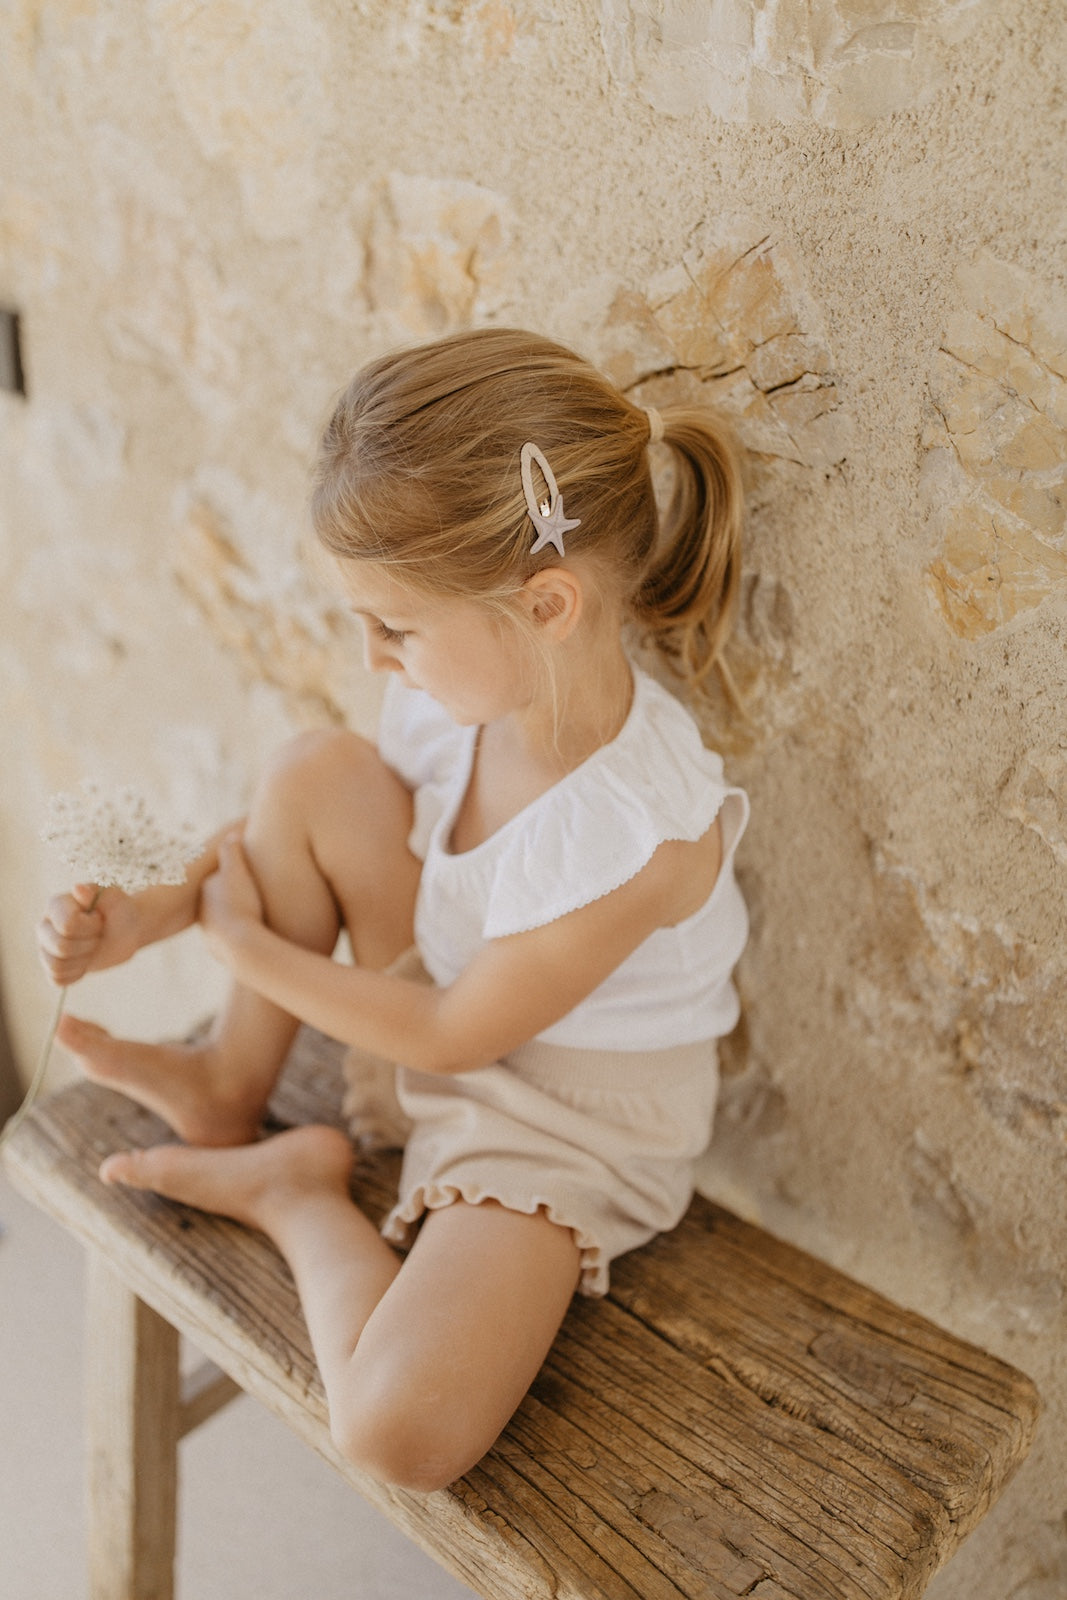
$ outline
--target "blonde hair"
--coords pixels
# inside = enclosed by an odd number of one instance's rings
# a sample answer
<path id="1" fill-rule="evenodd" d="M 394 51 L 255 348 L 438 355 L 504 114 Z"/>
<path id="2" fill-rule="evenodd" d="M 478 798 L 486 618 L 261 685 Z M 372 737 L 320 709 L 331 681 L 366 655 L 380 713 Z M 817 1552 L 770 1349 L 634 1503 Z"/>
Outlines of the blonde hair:
<path id="1" fill-rule="evenodd" d="M 663 517 L 657 511 L 649 460 L 650 417 L 571 350 L 539 336 L 507 328 L 465 332 L 374 360 L 357 374 L 340 399 L 321 439 L 311 511 L 319 540 L 340 558 L 379 562 L 421 592 L 507 604 L 535 571 L 560 560 L 552 548 L 531 556 L 534 534 L 521 484 L 520 459 L 523 443 L 535 442 L 553 469 L 567 517 L 581 522 L 565 536 L 567 555 L 593 562 L 607 584 L 615 584 L 630 614 L 689 684 L 700 683 L 716 663 L 730 627 L 739 577 L 742 492 L 738 452 L 729 432 L 714 414 L 694 406 L 663 407 L 664 442 L 672 451 L 675 485 Z"/>

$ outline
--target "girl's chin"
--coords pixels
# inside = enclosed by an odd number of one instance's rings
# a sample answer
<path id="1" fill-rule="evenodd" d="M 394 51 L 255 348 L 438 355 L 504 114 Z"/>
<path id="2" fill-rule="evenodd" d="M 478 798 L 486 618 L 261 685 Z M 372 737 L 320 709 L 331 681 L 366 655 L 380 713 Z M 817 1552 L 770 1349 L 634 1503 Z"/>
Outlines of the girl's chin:
<path id="1" fill-rule="evenodd" d="M 455 724 L 462 727 L 469 726 L 482 726 L 506 713 L 506 707 L 502 710 L 488 702 L 479 706 L 453 698 L 447 691 L 442 692 L 416 684 L 404 674 L 401 679 L 406 687 L 423 691 L 444 710 Z"/>
<path id="2" fill-rule="evenodd" d="M 470 713 L 442 698 L 437 696 L 431 696 L 446 712 L 454 723 L 459 727 L 476 725 L 482 720 L 474 714 Z"/>

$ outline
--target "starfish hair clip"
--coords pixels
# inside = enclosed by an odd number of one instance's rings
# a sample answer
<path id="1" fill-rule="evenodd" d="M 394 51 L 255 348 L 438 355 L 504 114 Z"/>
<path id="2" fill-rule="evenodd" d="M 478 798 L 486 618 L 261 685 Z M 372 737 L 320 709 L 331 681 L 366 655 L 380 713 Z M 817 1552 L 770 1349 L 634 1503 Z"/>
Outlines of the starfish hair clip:
<path id="1" fill-rule="evenodd" d="M 567 519 L 564 514 L 561 496 L 553 473 L 543 453 L 534 443 L 528 442 L 522 446 L 521 459 L 522 483 L 529 515 L 539 536 L 529 552 L 535 555 L 551 543 L 562 558 L 565 554 L 563 534 L 580 525 L 580 519 Z M 532 472 L 533 461 L 539 468 L 549 491 L 549 500 L 539 501 L 534 490 Z"/>

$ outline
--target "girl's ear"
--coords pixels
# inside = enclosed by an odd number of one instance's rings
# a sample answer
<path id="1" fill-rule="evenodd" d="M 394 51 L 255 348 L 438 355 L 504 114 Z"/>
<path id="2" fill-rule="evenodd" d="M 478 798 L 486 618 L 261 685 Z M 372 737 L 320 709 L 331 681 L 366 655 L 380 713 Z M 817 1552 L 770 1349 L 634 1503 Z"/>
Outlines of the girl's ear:
<path id="1" fill-rule="evenodd" d="M 572 571 L 561 567 L 548 567 L 540 570 L 527 580 L 522 589 L 521 598 L 536 626 L 558 642 L 566 639 L 580 620 L 584 603 L 584 596 L 581 581 Z"/>

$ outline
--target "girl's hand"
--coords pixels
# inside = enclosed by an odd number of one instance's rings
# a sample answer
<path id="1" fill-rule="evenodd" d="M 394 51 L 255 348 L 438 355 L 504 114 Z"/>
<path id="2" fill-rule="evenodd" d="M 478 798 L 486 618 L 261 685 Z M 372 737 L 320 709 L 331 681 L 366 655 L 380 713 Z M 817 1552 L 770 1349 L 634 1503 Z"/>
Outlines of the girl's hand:
<path id="1" fill-rule="evenodd" d="M 200 897 L 199 920 L 210 945 L 218 956 L 224 959 L 231 943 L 247 924 L 261 924 L 264 919 L 264 907 L 260 893 L 242 846 L 239 832 L 232 832 L 219 845 L 217 869 L 204 882 Z"/>
<path id="2" fill-rule="evenodd" d="M 90 884 L 77 884 L 71 892 L 53 897 L 37 929 L 38 952 L 43 965 L 54 983 L 64 987 L 74 983 L 86 973 L 117 965 L 129 959 L 145 941 L 140 910 L 135 899 L 116 888 L 100 890 Z"/>

